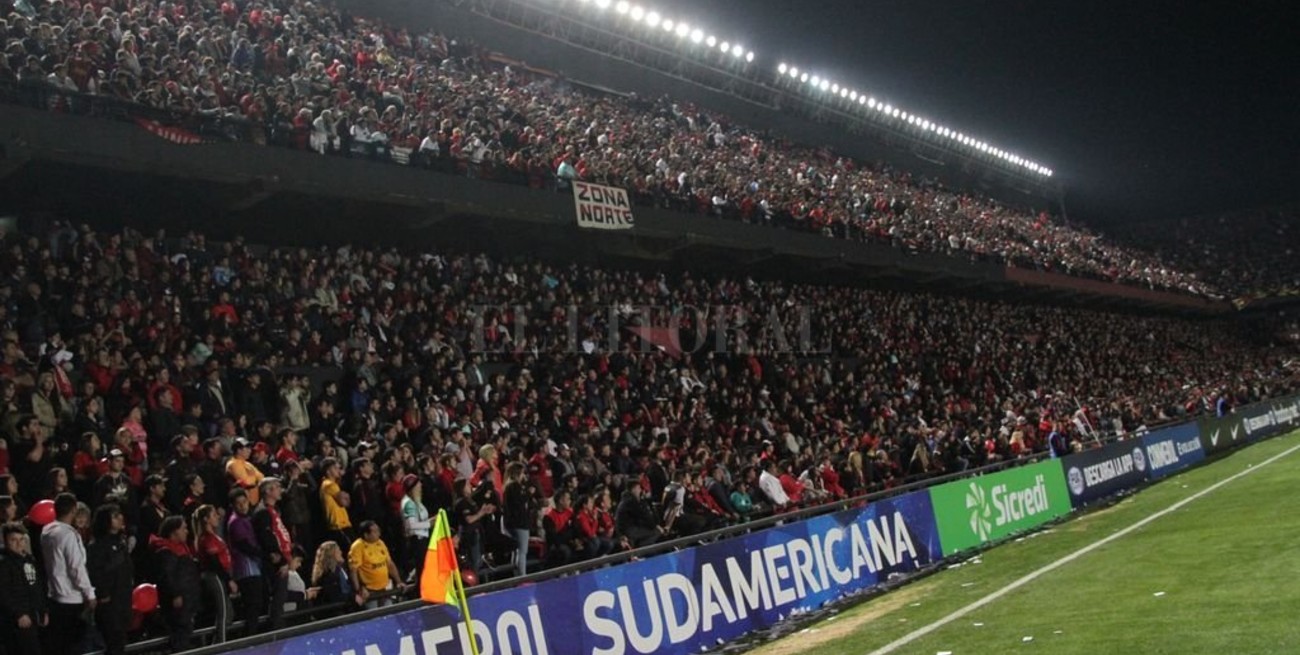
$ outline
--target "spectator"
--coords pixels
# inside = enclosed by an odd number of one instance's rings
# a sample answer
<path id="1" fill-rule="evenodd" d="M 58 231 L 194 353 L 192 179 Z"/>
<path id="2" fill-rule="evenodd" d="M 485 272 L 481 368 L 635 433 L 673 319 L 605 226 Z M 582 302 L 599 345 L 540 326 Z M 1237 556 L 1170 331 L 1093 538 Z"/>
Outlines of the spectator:
<path id="1" fill-rule="evenodd" d="M 87 570 L 86 550 L 81 537 L 72 525 L 78 502 L 74 495 L 66 492 L 55 499 L 55 520 L 43 528 L 40 539 L 49 593 L 49 638 L 45 652 L 57 655 L 75 655 L 72 651 L 84 638 L 87 626 L 83 618 L 87 610 L 93 612 L 97 607 L 96 595 Z"/>
<path id="2" fill-rule="evenodd" d="M 351 543 L 356 540 L 352 533 L 352 525 L 348 510 L 351 501 L 349 494 L 341 490 L 340 483 L 342 479 L 342 465 L 335 459 L 328 457 L 321 461 L 319 467 L 322 477 L 320 492 L 327 536 L 336 543 Z"/>
<path id="3" fill-rule="evenodd" d="M 242 437 L 234 440 L 230 459 L 226 466 L 226 475 L 232 487 L 238 487 L 246 491 L 251 505 L 256 506 L 260 501 L 259 486 L 265 476 L 248 459 L 252 451 L 251 443 Z"/>
<path id="4" fill-rule="evenodd" d="M 664 529 L 653 517 L 653 513 L 645 504 L 642 498 L 643 490 L 640 484 L 631 484 L 625 492 L 616 510 L 615 517 L 617 531 L 626 537 L 634 549 L 654 544 L 664 535 Z"/>
<path id="5" fill-rule="evenodd" d="M 8 651 L 20 655 L 37 655 L 42 654 L 39 629 L 48 625 L 49 619 L 47 608 L 45 576 L 38 571 L 38 566 L 28 547 L 27 530 L 20 524 L 10 522 L 0 527 L 4 540 L 4 551 L 0 555 L 0 619 L 5 627 L 0 633 L 8 647 Z"/>
<path id="6" fill-rule="evenodd" d="M 312 575 L 312 586 L 320 590 L 317 597 L 320 602 L 329 605 L 354 602 L 357 607 L 365 603 L 365 594 L 361 589 L 355 588 L 338 544 L 332 541 L 325 541 L 319 546 L 314 559 L 315 563 Z"/>
<path id="7" fill-rule="evenodd" d="M 504 527 L 515 540 L 516 546 L 514 554 L 517 573 L 521 577 L 527 575 L 527 565 L 530 543 L 530 532 L 529 527 L 533 522 L 530 517 L 529 498 L 529 487 L 525 486 L 524 465 L 520 462 L 511 462 L 506 469 L 506 481 L 503 494 Z"/>
<path id="8" fill-rule="evenodd" d="M 785 510 L 794 502 L 786 493 L 785 488 L 779 476 L 783 473 L 775 458 L 770 458 L 764 463 L 764 468 L 759 478 L 760 489 L 776 510 Z"/>
<path id="9" fill-rule="evenodd" d="M 348 564 L 350 572 L 350 579 L 356 580 L 361 602 L 369 609 L 387 606 L 393 602 L 391 597 L 371 598 L 377 594 L 382 594 L 393 589 L 400 589 L 404 586 L 399 572 L 389 553 L 387 546 L 382 540 L 379 526 L 376 522 L 367 520 L 359 526 L 362 536 L 352 543 L 348 556 Z"/>
<path id="10" fill-rule="evenodd" d="M 232 554 L 226 542 L 220 535 L 221 515 L 217 508 L 210 505 L 201 505 L 194 510 L 191 518 L 195 537 L 195 554 L 203 587 L 203 597 L 207 599 L 206 605 L 211 610 L 218 635 L 224 638 L 232 614 L 229 598 L 239 593 L 239 588 L 232 577 L 233 569 Z"/>
<path id="11" fill-rule="evenodd" d="M 125 531 L 126 527 L 124 514 L 116 504 L 108 504 L 96 508 L 93 519 L 93 537 L 87 547 L 88 571 L 98 601 L 95 611 L 95 625 L 104 641 L 104 652 L 108 655 L 122 655 L 125 651 L 128 631 L 132 616 L 132 593 L 135 584 L 133 566 Z"/>
<path id="12" fill-rule="evenodd" d="M 401 482 L 406 493 L 401 503 L 401 513 L 404 519 L 407 537 L 407 561 L 415 564 L 411 567 L 414 573 L 411 579 L 419 579 L 419 574 L 422 569 L 424 559 L 423 554 L 428 547 L 432 521 L 428 510 L 422 502 L 423 493 L 422 484 L 419 477 L 413 474 L 406 474 Z"/>
<path id="13" fill-rule="evenodd" d="M 461 552 L 467 555 L 469 568 L 477 574 L 481 571 L 485 546 L 488 517 L 496 512 L 496 505 L 479 502 L 468 479 L 458 479 L 455 484 L 458 496 L 451 513 L 452 528 L 457 531 Z"/>
<path id="14" fill-rule="evenodd" d="M 280 516 L 279 505 L 283 491 L 279 478 L 265 478 L 260 485 L 262 503 L 252 513 L 251 522 L 263 555 L 262 569 L 271 598 L 269 617 L 273 631 L 283 627 L 283 612 L 286 599 L 290 559 L 294 544 L 287 528 Z"/>
<path id="15" fill-rule="evenodd" d="M 169 634 L 168 643 L 172 652 L 180 652 L 190 648 L 194 625 L 194 619 L 200 603 L 201 580 L 198 565 L 189 543 L 189 535 L 183 519 L 178 516 L 168 516 L 159 528 L 159 533 L 150 537 L 151 548 L 158 560 L 158 593 L 163 616 L 167 625 Z"/>
<path id="16" fill-rule="evenodd" d="M 257 633 L 257 627 L 265 607 L 266 597 L 266 587 L 263 574 L 264 553 L 249 515 L 250 505 L 247 491 L 241 488 L 230 491 L 230 505 L 231 511 L 227 520 L 227 537 L 231 554 L 232 577 L 240 592 L 240 608 L 244 622 L 246 634 L 250 636 Z"/>

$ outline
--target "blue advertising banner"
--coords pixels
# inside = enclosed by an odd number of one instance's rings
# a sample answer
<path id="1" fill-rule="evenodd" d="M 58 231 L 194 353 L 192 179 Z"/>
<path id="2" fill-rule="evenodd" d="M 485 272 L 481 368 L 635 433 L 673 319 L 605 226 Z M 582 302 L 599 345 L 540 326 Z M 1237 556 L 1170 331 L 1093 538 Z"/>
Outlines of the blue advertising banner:
<path id="1" fill-rule="evenodd" d="M 1283 400 L 1260 403 L 1243 408 L 1238 413 L 1241 417 L 1247 439 L 1252 441 L 1275 434 L 1295 424 L 1300 416 L 1300 401 L 1293 397 Z"/>
<path id="2" fill-rule="evenodd" d="M 1189 467 L 1205 459 L 1205 453 L 1200 437 L 1200 431 L 1196 423 L 1186 423 L 1152 431 L 1142 436 L 1142 443 L 1146 453 L 1148 474 L 1149 479 L 1156 480 Z"/>
<path id="3" fill-rule="evenodd" d="M 1073 507 L 1079 508 L 1095 501 L 1142 484 L 1147 480 L 1147 458 L 1141 441 L 1136 439 L 1111 442 L 1103 446 L 1067 456 L 1061 459 Z"/>
<path id="4" fill-rule="evenodd" d="M 913 571 L 943 557 L 929 492 L 923 490 L 855 509 L 809 519 L 702 546 L 613 567 L 472 597 L 469 608 L 482 655 L 545 655 L 697 652 L 882 582 L 892 574 Z M 470 655 L 466 629 L 454 607 L 430 606 L 232 652 L 242 655 Z"/>

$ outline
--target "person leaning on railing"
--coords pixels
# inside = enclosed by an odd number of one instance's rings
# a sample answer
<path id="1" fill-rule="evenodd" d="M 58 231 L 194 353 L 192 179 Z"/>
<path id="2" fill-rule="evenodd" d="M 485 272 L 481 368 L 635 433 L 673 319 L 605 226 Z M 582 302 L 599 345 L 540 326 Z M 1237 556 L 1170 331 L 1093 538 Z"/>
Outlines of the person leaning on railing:
<path id="1" fill-rule="evenodd" d="M 381 538 L 381 529 L 376 522 L 368 520 L 360 524 L 361 537 L 354 541 L 349 550 L 347 563 L 351 572 L 351 579 L 356 581 L 363 601 L 367 609 L 389 605 L 393 602 L 391 597 L 369 598 L 374 594 L 380 594 L 392 589 L 405 590 L 405 585 L 387 546 Z"/>

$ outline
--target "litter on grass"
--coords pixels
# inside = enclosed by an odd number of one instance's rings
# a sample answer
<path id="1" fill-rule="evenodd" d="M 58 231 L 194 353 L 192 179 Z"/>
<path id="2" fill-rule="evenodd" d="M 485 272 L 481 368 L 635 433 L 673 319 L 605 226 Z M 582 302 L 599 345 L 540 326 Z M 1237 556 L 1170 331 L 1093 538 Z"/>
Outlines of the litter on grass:
<path id="1" fill-rule="evenodd" d="M 1022 638 L 1022 642 L 1026 643 L 1031 642 L 1035 639 L 1031 636 L 1026 636 Z"/>
<path id="2" fill-rule="evenodd" d="M 980 622 L 977 622 L 973 623 L 974 628 L 975 627 L 983 627 L 984 625 L 984 623 Z"/>
<path id="3" fill-rule="evenodd" d="M 1153 595 L 1156 597 L 1161 597 L 1163 596 L 1167 593 L 1163 591 L 1159 591 L 1161 592 L 1155 592 Z"/>

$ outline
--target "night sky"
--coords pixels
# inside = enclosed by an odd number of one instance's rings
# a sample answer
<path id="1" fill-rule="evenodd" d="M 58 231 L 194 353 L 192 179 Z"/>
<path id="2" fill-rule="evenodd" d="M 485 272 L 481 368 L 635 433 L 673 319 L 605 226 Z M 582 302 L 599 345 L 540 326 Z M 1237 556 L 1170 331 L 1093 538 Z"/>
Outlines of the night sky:
<path id="1" fill-rule="evenodd" d="M 1288 0 L 1225 2 L 1002 0 L 967 2 L 851 0 L 647 0 L 646 4 L 675 19 L 682 18 L 756 51 L 756 64 L 774 67 L 781 60 L 874 95 L 895 105 L 1050 166 L 1067 188 L 1066 207 L 1071 217 L 1101 225 L 1117 221 L 1151 220 L 1300 200 L 1300 3 Z"/>

